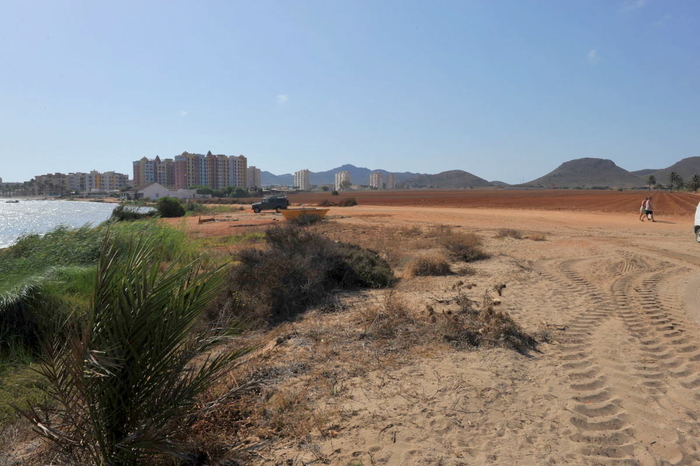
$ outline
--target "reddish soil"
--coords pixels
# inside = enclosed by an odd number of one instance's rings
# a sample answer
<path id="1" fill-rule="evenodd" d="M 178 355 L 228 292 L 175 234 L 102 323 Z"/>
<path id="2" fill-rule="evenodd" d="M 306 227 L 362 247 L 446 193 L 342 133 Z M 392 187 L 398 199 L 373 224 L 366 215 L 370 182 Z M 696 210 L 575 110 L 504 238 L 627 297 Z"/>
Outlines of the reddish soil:
<path id="1" fill-rule="evenodd" d="M 360 205 L 385 206 L 463 207 L 468 208 L 559 210 L 603 212 L 637 212 L 644 197 L 651 193 L 644 191 L 549 190 L 548 190 L 404 190 L 400 191 L 371 191 L 343 192 L 338 196 L 333 196 L 329 193 L 293 194 L 288 197 L 293 204 L 317 204 L 323 200 L 336 201 L 348 197 L 355 197 Z M 654 211 L 664 215 L 692 215 L 700 199 L 699 195 L 686 193 L 652 192 Z"/>

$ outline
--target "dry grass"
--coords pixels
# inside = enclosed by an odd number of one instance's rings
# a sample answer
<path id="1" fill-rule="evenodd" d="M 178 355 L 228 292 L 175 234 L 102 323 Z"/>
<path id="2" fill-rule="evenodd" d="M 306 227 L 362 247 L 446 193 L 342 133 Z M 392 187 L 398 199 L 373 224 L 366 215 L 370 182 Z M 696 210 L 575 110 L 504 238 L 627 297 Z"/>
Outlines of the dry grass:
<path id="1" fill-rule="evenodd" d="M 408 264 L 406 268 L 406 274 L 408 277 L 423 276 L 442 276 L 452 274 L 449 261 L 442 254 L 435 252 L 427 252 L 419 255 L 412 259 Z"/>
<path id="2" fill-rule="evenodd" d="M 500 239 L 505 238 L 522 239 L 523 235 L 519 230 L 515 229 L 504 228 L 498 230 L 495 236 L 495 238 L 499 238 Z"/>
<path id="3" fill-rule="evenodd" d="M 546 241 L 547 238 L 545 234 L 532 234 L 528 236 L 528 240 L 529 239 L 533 241 Z"/>

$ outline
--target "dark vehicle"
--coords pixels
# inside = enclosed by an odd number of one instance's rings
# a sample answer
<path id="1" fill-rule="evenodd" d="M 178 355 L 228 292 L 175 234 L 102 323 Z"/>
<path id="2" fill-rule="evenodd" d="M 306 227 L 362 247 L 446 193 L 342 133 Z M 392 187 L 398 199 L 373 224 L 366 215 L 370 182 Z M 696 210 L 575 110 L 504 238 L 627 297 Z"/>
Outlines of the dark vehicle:
<path id="1" fill-rule="evenodd" d="M 283 209 L 287 209 L 289 202 L 286 196 L 272 196 L 264 198 L 261 202 L 252 203 L 252 208 L 255 213 L 259 213 L 263 210 L 274 210 L 278 212 Z"/>

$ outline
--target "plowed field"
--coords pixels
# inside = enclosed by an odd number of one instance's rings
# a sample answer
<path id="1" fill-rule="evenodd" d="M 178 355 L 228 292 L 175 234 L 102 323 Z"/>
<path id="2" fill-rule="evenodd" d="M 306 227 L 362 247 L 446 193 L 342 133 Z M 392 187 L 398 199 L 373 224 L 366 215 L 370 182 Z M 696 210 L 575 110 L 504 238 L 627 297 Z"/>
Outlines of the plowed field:
<path id="1" fill-rule="evenodd" d="M 552 190 L 403 190 L 401 191 L 370 191 L 344 192 L 337 196 L 333 196 L 329 193 L 299 194 L 289 195 L 292 203 L 316 204 L 325 199 L 336 202 L 346 197 L 355 197 L 361 205 L 386 206 L 455 207 L 478 208 L 501 208 L 614 212 L 637 212 L 644 197 L 651 194 L 653 198 L 654 211 L 664 215 L 692 215 L 700 199 L 697 194 L 681 193 L 634 191 Z"/>

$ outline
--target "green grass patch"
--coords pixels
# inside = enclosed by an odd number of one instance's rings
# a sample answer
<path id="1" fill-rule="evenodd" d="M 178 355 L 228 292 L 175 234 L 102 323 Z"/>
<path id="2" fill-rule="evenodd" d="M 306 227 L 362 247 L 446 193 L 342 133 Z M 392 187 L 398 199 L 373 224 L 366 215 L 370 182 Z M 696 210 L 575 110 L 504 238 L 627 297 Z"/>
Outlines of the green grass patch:
<path id="1" fill-rule="evenodd" d="M 252 244 L 265 241 L 267 235 L 263 232 L 255 232 L 239 235 L 205 238 L 197 240 L 198 245 L 204 249 L 211 247 L 232 246 L 243 244 Z"/>

